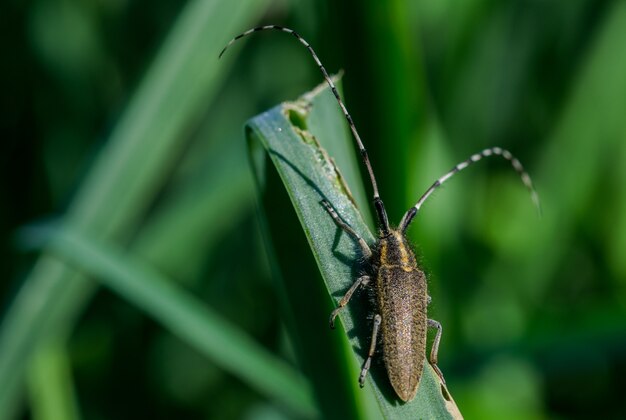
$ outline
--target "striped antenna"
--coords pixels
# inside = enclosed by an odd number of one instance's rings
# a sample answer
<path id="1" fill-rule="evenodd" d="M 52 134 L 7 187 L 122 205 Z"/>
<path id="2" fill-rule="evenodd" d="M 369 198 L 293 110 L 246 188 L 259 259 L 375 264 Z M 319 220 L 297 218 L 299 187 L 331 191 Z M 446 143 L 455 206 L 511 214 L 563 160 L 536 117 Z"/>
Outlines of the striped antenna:
<path id="1" fill-rule="evenodd" d="M 466 160 L 458 164 L 453 168 L 434 182 L 411 209 L 408 210 L 403 217 L 399 227 L 400 231 L 405 232 L 412 220 L 428 197 L 440 186 L 454 175 L 474 163 L 479 161 L 483 158 L 495 155 L 500 156 L 509 161 L 514 169 L 519 175 L 523 183 L 529 191 L 533 202 L 540 216 L 541 214 L 541 208 L 538 194 L 534 188 L 530 177 L 523 167 L 519 160 L 508 151 L 499 147 L 492 147 L 484 150 L 471 156 Z"/>
<path id="2" fill-rule="evenodd" d="M 255 32 L 266 30 L 276 30 L 288 33 L 292 35 L 302 44 L 308 49 L 323 75 L 346 118 L 357 144 L 363 162 L 369 174 L 373 190 L 373 199 L 377 214 L 380 228 L 383 235 L 389 234 L 389 223 L 383 203 L 379 195 L 377 184 L 367 152 L 362 142 L 352 119 L 346 107 L 341 99 L 335 86 L 318 57 L 308 42 L 297 33 L 291 29 L 275 25 L 267 25 L 253 28 L 238 35 L 229 41 L 228 43 L 219 54 L 220 59 L 224 53 L 233 43 L 242 38 Z"/>

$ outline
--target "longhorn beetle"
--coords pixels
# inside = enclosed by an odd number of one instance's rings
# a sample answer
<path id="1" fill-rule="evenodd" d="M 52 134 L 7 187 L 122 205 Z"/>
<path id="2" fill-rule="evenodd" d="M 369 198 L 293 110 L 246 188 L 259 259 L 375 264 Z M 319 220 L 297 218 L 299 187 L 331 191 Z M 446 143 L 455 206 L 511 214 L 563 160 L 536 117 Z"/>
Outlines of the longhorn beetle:
<path id="1" fill-rule="evenodd" d="M 405 213 L 398 227 L 390 226 L 383 202 L 380 198 L 376 181 L 367 153 L 354 124 L 333 82 L 309 43 L 293 30 L 275 25 L 268 25 L 253 28 L 236 36 L 222 50 L 219 57 L 237 40 L 258 31 L 269 30 L 278 30 L 292 35 L 308 49 L 331 89 L 348 123 L 359 150 L 364 165 L 369 175 L 373 191 L 373 200 L 378 222 L 379 237 L 373 249 L 340 217 L 327 200 L 320 202 L 339 228 L 346 232 L 358 245 L 366 264 L 367 274 L 361 276 L 352 284 L 330 316 L 330 326 L 334 329 L 334 320 L 343 307 L 349 302 L 355 291 L 362 287 L 369 287 L 373 289 L 377 306 L 369 350 L 359 376 L 359 383 L 362 388 L 380 337 L 383 348 L 383 356 L 390 382 L 400 399 L 407 402 L 414 398 L 423 372 L 427 340 L 427 328 L 436 328 L 436 333 L 428 361 L 445 384 L 443 376 L 437 365 L 437 356 L 443 328 L 440 323 L 427 317 L 427 307 L 430 301 L 427 291 L 426 276 L 418 264 L 413 250 L 406 237 L 407 228 L 428 197 L 441 185 L 455 174 L 485 157 L 497 155 L 509 161 L 530 193 L 535 206 L 540 210 L 539 199 L 529 176 L 518 159 L 507 150 L 497 147 L 488 148 L 471 156 L 454 167 L 434 182 L 419 199 L 416 204 Z"/>

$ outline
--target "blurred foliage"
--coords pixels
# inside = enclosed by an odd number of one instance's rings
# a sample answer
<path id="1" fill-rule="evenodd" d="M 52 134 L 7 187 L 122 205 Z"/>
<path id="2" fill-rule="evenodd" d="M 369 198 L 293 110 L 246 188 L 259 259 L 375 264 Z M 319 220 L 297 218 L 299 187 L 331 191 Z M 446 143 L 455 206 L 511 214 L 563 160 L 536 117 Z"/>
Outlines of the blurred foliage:
<path id="1" fill-rule="evenodd" d="M 255 197 L 242 129 L 247 119 L 318 84 L 322 79 L 303 46 L 283 34 L 262 34 L 235 47 L 219 62 L 216 55 L 229 37 L 258 23 L 276 23 L 297 29 L 313 46 L 331 73 L 343 68 L 346 101 L 370 154 L 391 219 L 396 222 L 436 177 L 473 152 L 495 144 L 509 149 L 526 165 L 544 202 L 544 216 L 538 219 L 513 170 L 495 158 L 457 176 L 425 204 L 410 233 L 430 274 L 431 316 L 444 324 L 439 363 L 460 409 L 467 418 L 617 418 L 626 411 L 621 392 L 626 384 L 626 91 L 626 4 L 620 0 L 522 1 L 363 1 L 148 1 L 9 0 L 0 4 L 2 67 L 0 257 L 2 320 L 0 326 L 0 418 L 22 417 L 45 418 L 291 418 L 298 412 L 206 353 L 144 307 L 114 288 L 96 289 L 105 276 L 81 266 L 81 272 L 53 248 L 32 252 L 41 242 L 26 225 L 53 219 L 72 227 L 97 244 L 115 249 L 122 267 L 127 257 L 157 273 L 177 291 L 203 301 L 202 306 L 297 371 L 297 347 L 282 305 L 283 284 L 271 276 L 255 211 Z M 330 299 L 316 303 L 324 310 Z"/>

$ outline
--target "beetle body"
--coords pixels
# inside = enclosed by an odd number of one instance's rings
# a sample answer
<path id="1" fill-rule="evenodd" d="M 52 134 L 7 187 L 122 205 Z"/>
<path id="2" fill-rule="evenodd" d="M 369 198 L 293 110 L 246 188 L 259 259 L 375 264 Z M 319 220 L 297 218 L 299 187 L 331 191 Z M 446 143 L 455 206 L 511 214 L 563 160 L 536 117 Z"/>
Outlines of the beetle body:
<path id="1" fill-rule="evenodd" d="M 397 228 L 390 227 L 384 204 L 380 197 L 375 177 L 367 152 L 352 120 L 333 82 L 309 43 L 291 29 L 275 25 L 267 25 L 253 28 L 236 36 L 221 51 L 220 56 L 238 39 L 259 31 L 274 30 L 285 32 L 293 36 L 308 49 L 331 89 L 347 121 L 370 179 L 379 230 L 379 239 L 374 250 L 340 217 L 330 203 L 322 196 L 320 202 L 338 226 L 354 239 L 360 248 L 363 259 L 370 263 L 370 272 L 357 278 L 341 299 L 330 317 L 330 324 L 333 328 L 335 318 L 359 288 L 368 286 L 375 292 L 376 310 L 370 347 L 359 376 L 359 384 L 363 386 L 376 349 L 379 334 L 382 342 L 383 355 L 389 379 L 397 395 L 404 401 L 410 401 L 416 394 L 425 365 L 426 354 L 427 328 L 435 328 L 436 332 L 428 360 L 444 385 L 444 378 L 437 365 L 437 355 L 442 332 L 441 323 L 427 318 L 427 307 L 430 299 L 427 293 L 426 276 L 420 268 L 405 235 L 407 228 L 426 200 L 440 186 L 455 174 L 482 159 L 491 156 L 500 156 L 510 162 L 531 194 L 532 199 L 538 210 L 540 209 L 538 196 L 528 175 L 517 158 L 508 151 L 498 147 L 487 148 L 456 165 L 433 183 L 420 198 L 415 205 L 406 212 Z"/>
<path id="2" fill-rule="evenodd" d="M 389 235 L 380 239 L 376 254 L 378 259 L 375 288 L 378 311 L 381 316 L 381 328 L 383 356 L 389 379 L 398 396 L 404 401 L 409 401 L 416 395 L 424 365 L 426 350 L 427 318 L 427 288 L 425 275 L 419 268 L 414 254 L 407 240 L 401 232 L 392 229 Z"/>

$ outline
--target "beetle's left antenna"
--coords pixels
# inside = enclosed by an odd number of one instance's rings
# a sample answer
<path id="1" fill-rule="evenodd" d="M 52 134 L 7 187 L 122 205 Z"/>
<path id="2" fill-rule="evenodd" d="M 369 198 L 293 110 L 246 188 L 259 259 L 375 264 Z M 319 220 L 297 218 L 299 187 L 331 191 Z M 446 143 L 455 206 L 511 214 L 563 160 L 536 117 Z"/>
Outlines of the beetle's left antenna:
<path id="1" fill-rule="evenodd" d="M 458 172 L 483 159 L 490 156 L 500 156 L 509 161 L 520 177 L 522 182 L 529 192 L 539 215 L 541 215 L 541 207 L 539 197 L 534 187 L 531 179 L 519 160 L 508 151 L 499 147 L 492 147 L 484 150 L 471 156 L 466 160 L 458 164 L 432 184 L 412 208 L 407 211 L 403 217 L 399 226 L 399 230 L 405 232 L 410 223 L 428 197 L 440 186 Z"/>
<path id="2" fill-rule="evenodd" d="M 343 112 L 355 139 L 364 164 L 369 174 L 373 190 L 373 200 L 376 210 L 378 218 L 380 231 L 384 235 L 389 234 L 389 224 L 384 205 L 379 195 L 377 184 L 367 152 L 362 142 L 351 117 L 339 95 L 337 90 L 329 75 L 316 54 L 308 42 L 297 33 L 291 29 L 275 25 L 267 25 L 253 28 L 238 35 L 228 42 L 219 55 L 220 58 L 224 53 L 233 43 L 242 38 L 255 32 L 266 30 L 276 30 L 288 33 L 294 36 L 302 44 L 308 49 L 322 73 Z"/>

